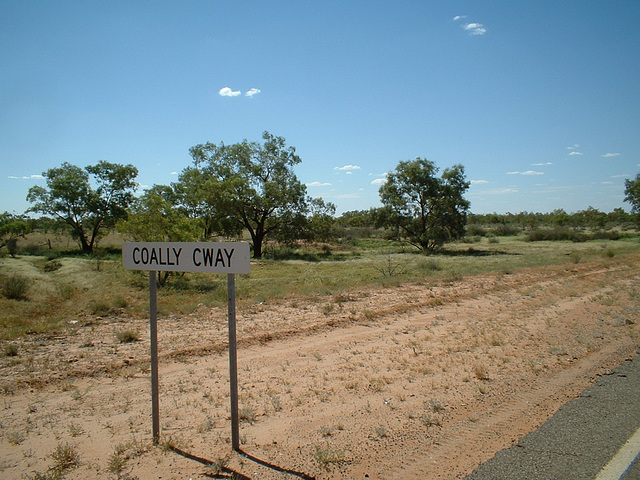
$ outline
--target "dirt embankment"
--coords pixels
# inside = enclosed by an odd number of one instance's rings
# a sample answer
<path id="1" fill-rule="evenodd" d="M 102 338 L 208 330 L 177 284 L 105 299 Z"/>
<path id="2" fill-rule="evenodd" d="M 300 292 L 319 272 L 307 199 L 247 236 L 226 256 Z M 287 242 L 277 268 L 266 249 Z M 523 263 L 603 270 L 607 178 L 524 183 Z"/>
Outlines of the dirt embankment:
<path id="1" fill-rule="evenodd" d="M 299 478 L 460 478 L 537 426 L 606 371 L 634 353 L 639 346 L 640 264 L 635 257 L 479 276 L 437 285 L 420 284 L 356 291 L 311 302 L 299 300 L 282 305 L 259 305 L 238 307 L 239 373 L 242 456 L 232 452 L 230 442 L 226 311 L 204 309 L 189 317 L 159 320 L 161 446 L 151 447 L 148 324 L 117 315 L 97 322 L 87 318 L 69 319 L 76 328 L 72 334 L 55 338 L 29 338 L 17 343 L 18 356 L 0 359 L 1 478 L 9 479 L 33 478 L 61 465 L 61 450 L 77 454 L 77 465 L 64 470 L 67 479 L 118 478 L 161 479 L 238 478 L 264 479 Z M 141 342 L 120 344 L 115 333 L 125 329 L 141 331 Z"/>

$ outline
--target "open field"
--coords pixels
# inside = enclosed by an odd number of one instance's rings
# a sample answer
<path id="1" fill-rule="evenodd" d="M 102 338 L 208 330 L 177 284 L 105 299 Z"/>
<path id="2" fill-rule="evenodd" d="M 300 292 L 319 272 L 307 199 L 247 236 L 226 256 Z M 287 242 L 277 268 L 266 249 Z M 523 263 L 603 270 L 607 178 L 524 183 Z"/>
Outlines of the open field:
<path id="1" fill-rule="evenodd" d="M 252 274 L 238 277 L 238 330 L 242 455 L 231 453 L 224 278 L 192 276 L 173 280 L 159 292 L 160 406 L 162 439 L 159 447 L 152 447 L 146 276 L 122 271 L 116 258 L 96 259 L 27 257 L 0 259 L 2 276 L 24 275 L 32 279 L 26 300 L 2 300 L 2 350 L 0 357 L 0 470 L 2 478 L 194 479 L 199 478 L 459 478 L 537 426 L 599 376 L 635 352 L 640 345 L 640 245 L 634 238 L 613 242 L 524 242 L 511 238 L 494 243 L 456 244 L 446 254 L 427 257 L 404 252 L 398 244 L 377 244 L 332 251 L 323 261 L 262 261 L 252 264 Z M 44 270 L 51 260 L 61 263 L 55 270 Z"/>

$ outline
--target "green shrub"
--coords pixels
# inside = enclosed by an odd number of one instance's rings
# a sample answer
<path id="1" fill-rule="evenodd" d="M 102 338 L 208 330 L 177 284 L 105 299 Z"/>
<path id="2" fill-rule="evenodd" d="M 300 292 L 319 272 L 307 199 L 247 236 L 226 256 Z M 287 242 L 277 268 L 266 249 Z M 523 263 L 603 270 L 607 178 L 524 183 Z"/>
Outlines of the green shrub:
<path id="1" fill-rule="evenodd" d="M 19 275 L 14 275 L 5 280 L 2 286 L 2 293 L 7 299 L 23 300 L 27 300 L 27 293 L 29 288 L 29 284 L 28 279 Z"/>
<path id="2" fill-rule="evenodd" d="M 60 258 L 61 254 L 59 250 L 48 249 L 44 255 L 47 260 L 49 261 L 54 260 Z"/>
<path id="3" fill-rule="evenodd" d="M 473 224 L 466 226 L 466 234 L 473 237 L 477 236 L 482 237 L 487 235 L 487 230 L 484 228 L 474 224 Z"/>
<path id="4" fill-rule="evenodd" d="M 521 230 L 519 228 L 512 225 L 497 225 L 491 229 L 491 233 L 496 236 L 514 236 L 519 234 Z"/>

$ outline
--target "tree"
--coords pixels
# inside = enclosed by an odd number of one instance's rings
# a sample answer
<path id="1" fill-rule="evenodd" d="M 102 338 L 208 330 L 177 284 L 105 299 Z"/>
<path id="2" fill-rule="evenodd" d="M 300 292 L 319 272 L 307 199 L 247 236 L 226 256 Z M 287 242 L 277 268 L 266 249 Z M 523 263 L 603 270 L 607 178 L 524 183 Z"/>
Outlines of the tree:
<path id="1" fill-rule="evenodd" d="M 161 186 L 153 187 L 132 203 L 130 211 L 126 219 L 121 219 L 117 224 L 118 231 L 133 238 L 136 242 L 183 242 L 199 240 L 202 232 L 202 220 L 190 218 L 173 205 L 173 194 L 171 187 Z"/>
<path id="2" fill-rule="evenodd" d="M 0 214 L 0 249 L 6 246 L 11 256 L 14 257 L 17 252 L 17 240 L 19 237 L 23 237 L 31 230 L 29 225 L 27 219 L 21 216 L 17 216 L 7 212 L 5 212 Z"/>
<path id="3" fill-rule="evenodd" d="M 34 204 L 29 211 L 53 215 L 67 223 L 71 228 L 74 236 L 79 242 L 83 252 L 91 254 L 96 243 L 103 229 L 115 226 L 116 221 L 126 217 L 127 209 L 133 200 L 133 193 L 137 187 L 135 180 L 138 170 L 132 165 L 123 165 L 100 161 L 96 165 L 87 166 L 84 170 L 66 162 L 60 167 L 50 169 L 43 173 L 48 188 L 37 186 L 30 188 L 26 199 Z M 91 186 L 90 175 L 96 187 Z"/>
<path id="4" fill-rule="evenodd" d="M 458 164 L 444 170 L 440 177 L 435 176 L 439 170 L 433 162 L 418 157 L 413 161 L 401 161 L 393 172 L 388 175 L 386 183 L 379 189 L 380 196 L 387 214 L 382 217 L 387 227 L 393 229 L 395 236 L 426 251 L 433 251 L 441 247 L 444 243 L 458 238 L 464 235 L 467 214 L 470 204 L 463 196 L 470 184 L 465 178 L 463 165 Z"/>
<path id="5" fill-rule="evenodd" d="M 636 175 L 634 180 L 625 179 L 625 196 L 624 201 L 630 203 L 632 206 L 632 213 L 636 214 L 636 220 L 640 226 L 640 173 Z"/>
<path id="6" fill-rule="evenodd" d="M 309 209 L 305 187 L 297 178 L 292 168 L 302 161 L 293 147 L 287 147 L 284 138 L 263 132 L 263 144 L 246 141 L 231 145 L 207 143 L 194 146 L 189 150 L 195 165 L 183 172 L 182 178 L 195 179 L 202 190 L 190 204 L 199 208 L 206 207 L 207 215 L 211 215 L 210 224 L 227 233 L 248 229 L 252 239 L 254 258 L 261 258 L 263 242 L 268 237 L 299 221 L 301 215 L 306 215 Z M 196 175 L 191 168 L 197 169 L 201 174 Z"/>

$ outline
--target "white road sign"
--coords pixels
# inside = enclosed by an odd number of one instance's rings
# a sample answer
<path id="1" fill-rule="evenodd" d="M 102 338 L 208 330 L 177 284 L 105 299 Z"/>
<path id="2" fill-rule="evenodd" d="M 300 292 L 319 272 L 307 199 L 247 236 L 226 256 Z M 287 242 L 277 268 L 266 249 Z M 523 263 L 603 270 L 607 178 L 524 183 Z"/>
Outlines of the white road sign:
<path id="1" fill-rule="evenodd" d="M 250 272 L 250 248 L 248 243 L 244 242 L 125 242 L 122 249 L 123 265 L 125 269 L 155 271 L 204 272 L 212 273 L 245 274 Z"/>

